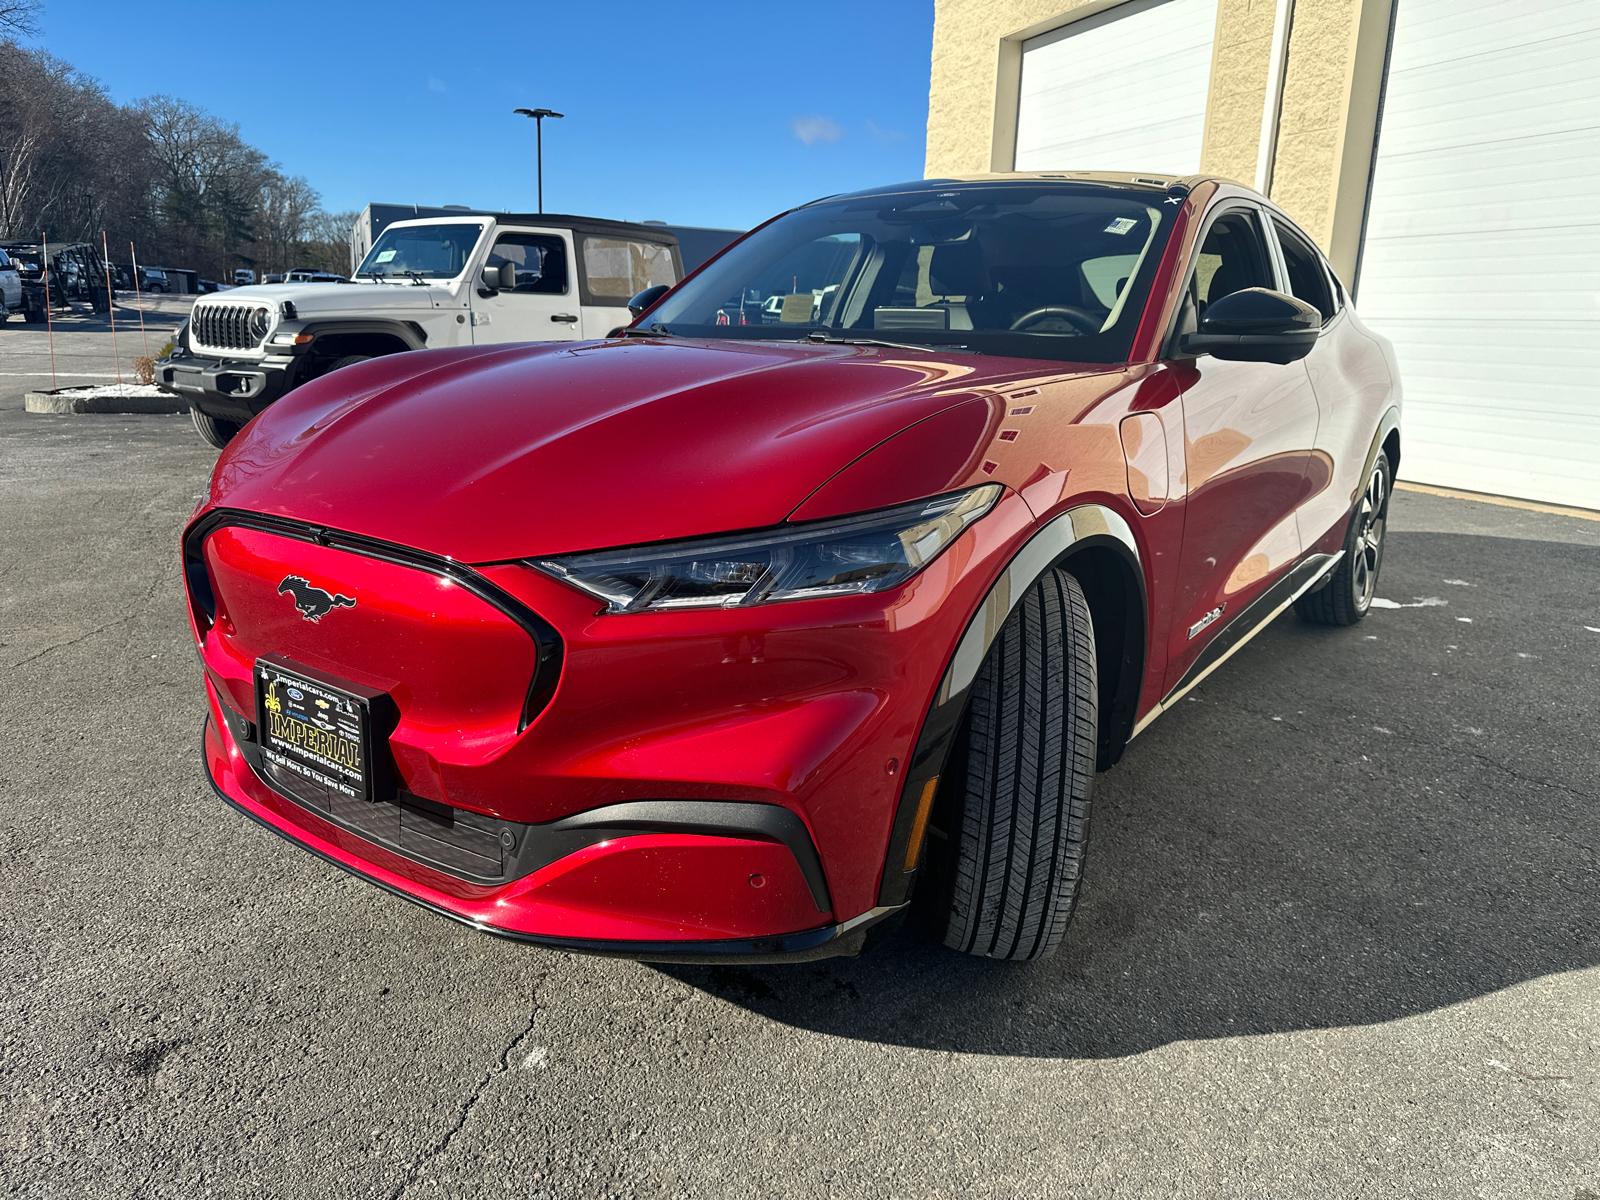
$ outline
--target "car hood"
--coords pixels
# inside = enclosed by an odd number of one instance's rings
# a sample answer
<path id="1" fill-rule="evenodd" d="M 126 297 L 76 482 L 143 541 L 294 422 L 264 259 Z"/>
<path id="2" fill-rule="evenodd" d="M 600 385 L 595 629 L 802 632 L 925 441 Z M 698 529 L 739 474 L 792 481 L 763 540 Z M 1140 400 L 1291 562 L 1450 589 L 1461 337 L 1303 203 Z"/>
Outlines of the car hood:
<path id="1" fill-rule="evenodd" d="M 299 388 L 263 412 L 232 442 L 217 463 L 207 506 L 233 507 L 301 520 L 477 563 L 701 535 L 780 523 L 833 474 L 909 425 L 957 405 L 992 400 L 1020 380 L 1038 378 L 1046 364 L 1018 360 L 799 343 L 640 340 L 466 348 L 406 353 L 346 368 Z M 1073 370 L 1051 362 L 1047 375 L 1057 379 Z"/>
<path id="2" fill-rule="evenodd" d="M 254 285 L 237 287 L 205 297 L 205 303 L 235 303 L 267 306 L 273 312 L 284 301 L 292 302 L 300 317 L 357 310 L 364 312 L 430 309 L 455 302 L 447 287 L 365 283 L 280 284 Z"/>

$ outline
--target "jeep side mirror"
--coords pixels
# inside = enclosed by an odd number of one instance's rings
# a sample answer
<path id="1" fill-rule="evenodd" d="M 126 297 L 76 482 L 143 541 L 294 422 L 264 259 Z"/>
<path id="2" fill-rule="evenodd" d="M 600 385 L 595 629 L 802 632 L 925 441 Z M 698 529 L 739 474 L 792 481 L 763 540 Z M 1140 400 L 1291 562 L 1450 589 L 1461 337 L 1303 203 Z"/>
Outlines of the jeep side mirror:
<path id="1" fill-rule="evenodd" d="M 657 285 L 643 290 L 632 297 L 627 303 L 630 314 L 635 318 L 639 317 L 643 312 L 652 306 L 671 289 L 669 285 Z"/>
<path id="2" fill-rule="evenodd" d="M 1211 303 L 1199 321 L 1197 331 L 1179 336 L 1179 350 L 1188 355 L 1210 354 L 1227 361 L 1254 361 L 1288 364 L 1305 357 L 1315 345 L 1321 325 L 1320 311 L 1292 296 L 1260 287 L 1236 291 Z"/>
<path id="3" fill-rule="evenodd" d="M 492 290 L 512 290 L 516 287 L 515 266 L 512 262 L 505 262 L 496 267 L 486 267 L 482 269 L 481 282 L 483 287 Z"/>

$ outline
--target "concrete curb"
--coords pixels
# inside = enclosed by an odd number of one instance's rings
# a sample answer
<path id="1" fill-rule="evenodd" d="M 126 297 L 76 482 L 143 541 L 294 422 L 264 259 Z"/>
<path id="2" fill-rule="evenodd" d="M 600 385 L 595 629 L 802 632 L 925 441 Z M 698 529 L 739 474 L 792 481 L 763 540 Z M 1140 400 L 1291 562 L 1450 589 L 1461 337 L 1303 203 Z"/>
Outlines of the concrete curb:
<path id="1" fill-rule="evenodd" d="M 31 413 L 65 415 L 88 414 L 173 414 L 187 412 L 190 406 L 187 400 L 172 395 L 116 397 L 112 396 L 88 397 L 48 392 L 28 392 L 25 396 L 25 411 Z"/>

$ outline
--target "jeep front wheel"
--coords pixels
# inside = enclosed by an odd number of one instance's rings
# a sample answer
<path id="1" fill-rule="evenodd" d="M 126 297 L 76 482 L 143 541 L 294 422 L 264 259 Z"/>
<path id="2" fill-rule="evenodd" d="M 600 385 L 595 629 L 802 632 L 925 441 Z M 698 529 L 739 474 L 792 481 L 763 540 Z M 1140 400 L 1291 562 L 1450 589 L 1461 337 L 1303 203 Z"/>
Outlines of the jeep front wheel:
<path id="1" fill-rule="evenodd" d="M 213 417 L 195 407 L 191 407 L 191 416 L 194 427 L 204 441 L 216 448 L 223 449 L 238 434 L 243 425 L 238 423 Z"/>

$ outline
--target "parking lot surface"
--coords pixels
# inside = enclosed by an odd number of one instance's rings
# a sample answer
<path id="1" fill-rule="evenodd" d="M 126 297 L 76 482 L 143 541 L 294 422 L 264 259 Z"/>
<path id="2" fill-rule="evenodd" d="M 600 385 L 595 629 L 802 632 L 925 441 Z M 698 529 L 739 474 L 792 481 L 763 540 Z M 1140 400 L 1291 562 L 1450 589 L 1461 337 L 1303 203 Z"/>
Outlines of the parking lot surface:
<path id="1" fill-rule="evenodd" d="M 42 335 L 5 327 L 0 340 L 0 803 L 7 936 L 0 943 L 0 1192 L 31 1197 L 1176 1196 L 1320 1197 L 1459 1196 L 1593 1200 L 1600 1195 L 1600 765 L 1600 522 L 1398 492 L 1380 595 L 1389 603 L 1351 631 L 1311 627 L 1286 614 L 1142 737 L 1096 786 L 1087 891 L 1063 953 L 1037 965 L 1002 965 L 945 952 L 914 924 L 867 957 L 785 967 L 660 967 L 532 949 L 465 930 L 337 871 L 224 807 L 201 777 L 201 675 L 184 626 L 175 546 L 215 458 L 182 417 L 24 415 Z M 84 327 L 73 369 L 97 369 L 100 333 Z"/>

